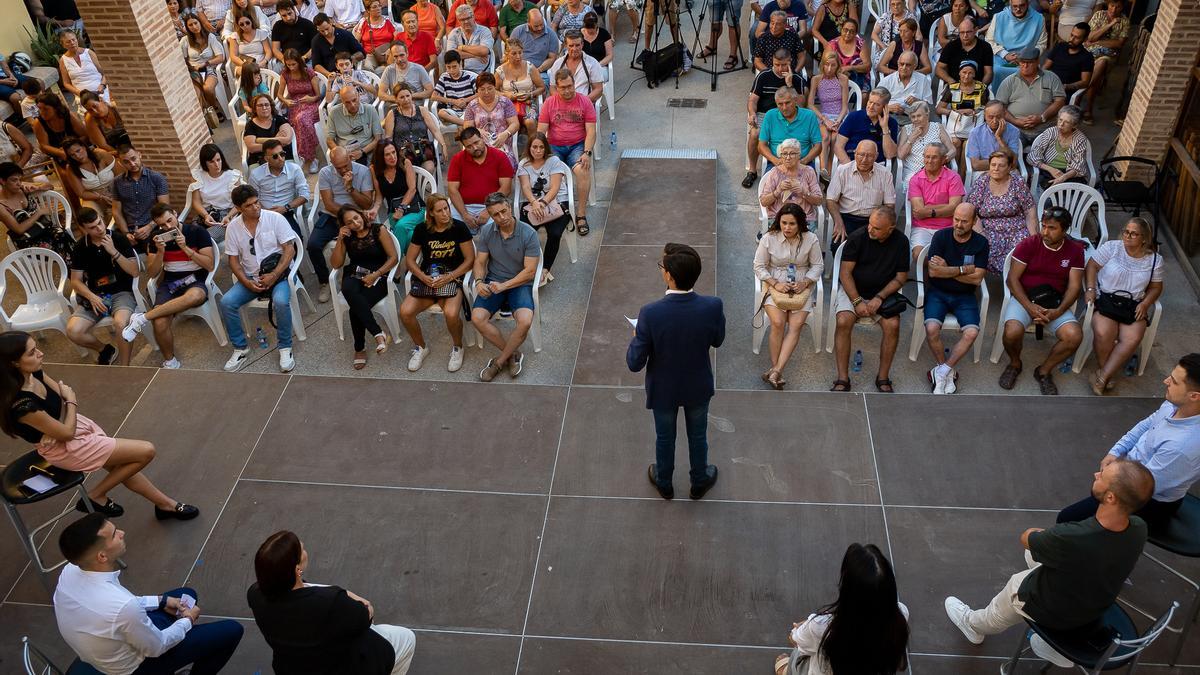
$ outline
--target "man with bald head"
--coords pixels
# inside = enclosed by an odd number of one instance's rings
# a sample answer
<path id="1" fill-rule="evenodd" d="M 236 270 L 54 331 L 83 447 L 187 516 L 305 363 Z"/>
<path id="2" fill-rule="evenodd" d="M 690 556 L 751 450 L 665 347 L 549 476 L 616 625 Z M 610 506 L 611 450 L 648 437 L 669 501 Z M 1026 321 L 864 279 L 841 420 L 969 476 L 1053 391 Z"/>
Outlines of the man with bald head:
<path id="1" fill-rule="evenodd" d="M 511 33 L 512 37 L 520 40 L 524 49 L 524 57 L 526 61 L 535 66 L 541 75 L 544 85 L 549 86 L 549 74 L 551 66 L 557 58 L 562 46 L 559 37 L 554 31 L 547 29 L 544 17 L 538 8 L 530 10 L 526 23 L 513 29 Z"/>
<path id="2" fill-rule="evenodd" d="M 929 76 L 916 70 L 918 63 L 918 56 L 913 51 L 904 51 L 898 58 L 896 71 L 884 77 L 878 84 L 880 88 L 888 90 L 891 96 L 887 109 L 901 126 L 909 123 L 909 114 L 915 104 L 922 101 L 932 105 L 932 90 Z"/>
<path id="3" fill-rule="evenodd" d="M 990 44 L 978 38 L 975 20 L 968 15 L 958 26 L 959 32 L 958 37 L 952 40 L 942 49 L 934 74 L 946 84 L 957 83 L 962 62 L 969 60 L 979 65 L 981 69 L 976 71 L 976 78 L 985 84 L 991 84 L 993 77 L 993 51 Z"/>
<path id="4" fill-rule="evenodd" d="M 306 245 L 306 250 L 320 284 L 319 302 L 328 302 L 330 298 L 328 283 L 329 272 L 324 253 L 324 247 L 336 238 L 339 227 L 336 216 L 342 205 L 353 205 L 367 212 L 373 221 L 374 214 L 369 213 L 375 202 L 375 193 L 370 169 L 363 165 L 352 161 L 349 153 L 345 148 L 337 147 L 330 152 L 330 163 L 321 169 L 318 175 L 319 203 L 318 216 Z"/>
<path id="5" fill-rule="evenodd" d="M 1066 631 L 1086 627 L 1097 621 L 1114 602 L 1141 555 L 1148 533 L 1146 522 L 1133 514 L 1144 506 L 1154 492 L 1155 484 L 1152 473 L 1139 463 L 1122 458 L 1110 462 L 1095 474 L 1091 492 L 1099 505 L 1094 516 L 1078 522 L 1060 523 L 1049 529 L 1029 528 L 1020 537 L 1029 569 L 1014 574 L 985 608 L 974 610 L 955 596 L 946 597 L 945 606 L 950 619 L 971 643 L 981 644 L 986 636 L 1000 633 L 1029 619 L 1051 630 Z M 1037 655 L 1061 667 L 1071 667 L 1070 663 L 1035 635 L 1029 642 Z"/>
<path id="6" fill-rule="evenodd" d="M 876 207 L 883 206 L 894 209 L 896 199 L 894 183 L 890 172 L 882 164 L 877 164 L 878 152 L 876 144 L 869 140 L 863 140 L 855 148 L 853 161 L 839 165 L 831 177 L 826 195 L 827 210 L 834 223 L 832 238 L 835 244 L 845 239 L 851 233 L 867 225 L 869 216 Z"/>
<path id="7" fill-rule="evenodd" d="M 332 105 L 328 114 L 328 125 L 326 141 L 329 150 L 340 148 L 345 150 L 353 161 L 365 166 L 369 164 L 372 152 L 383 135 L 378 111 L 374 106 L 362 104 L 359 94 L 354 88 L 347 86 L 338 91 L 339 105 Z"/>
<path id="8" fill-rule="evenodd" d="M 975 206 L 970 203 L 960 203 L 953 209 L 952 226 L 935 231 L 929 246 L 927 280 L 925 286 L 924 321 L 927 344 L 936 364 L 928 373 L 934 394 L 953 394 L 956 390 L 956 365 L 968 352 L 978 337 L 980 330 L 980 305 L 976 292 L 985 279 L 989 247 L 987 238 L 973 230 L 976 214 Z M 949 314 L 957 320 L 961 336 L 947 357 L 941 336 L 943 323 Z"/>

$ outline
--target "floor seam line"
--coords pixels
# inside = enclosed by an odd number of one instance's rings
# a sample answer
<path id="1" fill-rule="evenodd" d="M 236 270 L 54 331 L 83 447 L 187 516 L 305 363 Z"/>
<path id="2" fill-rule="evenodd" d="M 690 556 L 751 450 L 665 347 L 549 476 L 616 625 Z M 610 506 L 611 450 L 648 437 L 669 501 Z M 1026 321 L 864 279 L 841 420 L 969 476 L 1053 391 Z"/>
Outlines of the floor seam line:
<path id="1" fill-rule="evenodd" d="M 283 398 L 291 382 L 293 375 L 289 374 L 274 406 L 265 421 L 260 432 L 235 480 L 211 527 L 198 550 L 195 558 L 184 578 L 183 586 L 187 585 L 212 535 L 219 524 L 225 510 L 228 506 L 245 470 L 251 460 Z"/>

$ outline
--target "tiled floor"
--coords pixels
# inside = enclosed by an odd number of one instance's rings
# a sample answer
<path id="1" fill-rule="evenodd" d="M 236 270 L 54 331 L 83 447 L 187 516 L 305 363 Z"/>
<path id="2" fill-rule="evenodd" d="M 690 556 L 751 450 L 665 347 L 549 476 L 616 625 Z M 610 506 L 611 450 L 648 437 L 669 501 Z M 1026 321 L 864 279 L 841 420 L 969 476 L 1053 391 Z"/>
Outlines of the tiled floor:
<path id="1" fill-rule="evenodd" d="M 767 673 L 791 625 L 835 599 L 841 554 L 850 542 L 875 543 L 891 556 L 911 619 L 912 673 L 993 673 L 1018 640 L 1016 629 L 976 647 L 966 642 L 944 616 L 941 599 L 951 592 L 976 605 L 987 600 L 1022 563 L 1018 536 L 1025 527 L 1050 525 L 1056 509 L 1084 494 L 1098 459 L 1122 432 L 1157 406 L 1157 400 L 855 394 L 719 390 L 708 421 L 712 459 L 721 469 L 721 480 L 703 501 L 661 501 L 644 477 L 652 455 L 651 423 L 637 379 L 629 379 L 620 356 L 629 335 L 621 317 L 658 292 L 650 265 L 661 242 L 647 231 L 619 229 L 638 243 L 602 245 L 595 289 L 570 385 L 491 384 L 288 375 L 50 365 L 47 371 L 80 391 L 81 409 L 114 435 L 150 439 L 160 453 L 146 473 L 166 491 L 202 508 L 200 519 L 187 523 L 155 522 L 147 504 L 120 488 L 113 496 L 129 510 L 117 523 L 130 534 L 124 584 L 147 594 L 185 583 L 197 587 L 205 615 L 246 621 L 247 635 L 227 673 L 270 672 L 270 650 L 252 624 L 245 598 L 257 545 L 279 528 L 297 531 L 310 553 L 309 580 L 342 585 L 373 601 L 379 621 L 410 626 L 419 632 L 413 673 Z M 62 663 L 71 660 L 43 591 L 10 533 L 0 537 L 0 673 L 18 671 L 18 637 L 27 634 Z M 1155 612 L 1185 592 L 1179 584 L 1145 563 L 1136 570 L 1124 597 Z M 1189 669 L 1144 668 L 1154 674 L 1194 672 L 1200 665 L 1200 634 L 1184 652 Z M 13 457 L 23 446 L 0 440 L 0 457 Z M 1150 664 L 1165 663 L 1165 644 L 1148 655 Z M 1200 576 L 1200 562 L 1180 564 L 1192 577 Z"/>

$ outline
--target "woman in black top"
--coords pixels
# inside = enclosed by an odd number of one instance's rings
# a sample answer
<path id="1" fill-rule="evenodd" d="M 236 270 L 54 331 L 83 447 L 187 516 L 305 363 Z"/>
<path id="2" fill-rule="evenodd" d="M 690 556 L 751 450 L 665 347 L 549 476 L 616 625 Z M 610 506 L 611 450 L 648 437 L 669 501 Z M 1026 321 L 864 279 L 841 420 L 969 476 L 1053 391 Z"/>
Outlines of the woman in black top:
<path id="1" fill-rule="evenodd" d="M 368 214 L 374 220 L 381 220 L 397 238 L 401 251 L 406 249 L 414 227 L 424 219 L 423 201 L 417 190 L 416 176 L 411 161 L 401 153 L 398 145 L 391 139 L 385 137 L 377 144 L 372 163 L 372 176 L 376 198 L 376 203 Z"/>
<path id="2" fill-rule="evenodd" d="M 597 60 L 602 67 L 606 67 L 613 58 L 613 39 L 609 31 L 599 24 L 599 16 L 593 13 L 589 13 L 584 16 L 581 30 L 583 37 L 583 52 Z"/>
<path id="3" fill-rule="evenodd" d="M 107 496 L 119 483 L 155 504 L 155 514 L 158 519 L 192 519 L 200 513 L 196 507 L 178 502 L 162 493 L 141 472 L 155 457 L 155 447 L 148 441 L 109 438 L 97 424 L 77 412 L 76 394 L 65 383 L 45 377 L 42 369 L 44 356 L 31 336 L 23 331 L 8 331 L 0 335 L 0 427 L 7 435 L 34 444 L 38 453 L 52 465 L 70 471 L 91 472 L 104 468 L 108 473 L 87 491 L 93 509 L 109 517 L 119 517 L 125 510 Z M 81 511 L 87 510 L 81 499 L 75 507 Z"/>
<path id="4" fill-rule="evenodd" d="M 33 195 L 38 187 L 22 182 L 23 170 L 14 162 L 1 162 L 0 167 L 0 223 L 6 228 L 13 246 L 18 249 L 37 247 L 48 249 L 58 253 L 69 266 L 75 242 L 61 226 L 55 223 L 54 215 L 58 207 L 56 202 L 34 200 Z"/>
<path id="5" fill-rule="evenodd" d="M 80 95 L 80 103 L 87 112 L 84 121 L 89 140 L 97 147 L 115 155 L 117 148 L 131 143 L 123 121 L 115 104 L 105 102 L 99 95 L 89 90 L 84 90 Z"/>
<path id="6" fill-rule="evenodd" d="M 254 114 L 248 118 L 243 134 L 243 140 L 248 154 L 247 163 L 250 167 L 263 162 L 262 142 L 272 139 L 282 142 L 285 159 L 294 160 L 292 150 L 293 130 L 286 117 L 276 114 L 273 101 L 268 94 L 259 94 L 252 97 L 251 104 Z"/>
<path id="7" fill-rule="evenodd" d="M 353 673 L 359 675 L 403 674 L 408 670 L 415 647 L 415 634 L 404 627 L 371 624 L 375 610 L 369 601 L 339 586 L 304 583 L 303 574 L 309 563 L 308 553 L 296 535 L 289 531 L 280 531 L 267 538 L 257 551 L 254 563 L 256 582 L 247 590 L 247 599 L 257 625 L 273 652 L 272 668 L 276 673 L 292 675 Z"/>
<path id="8" fill-rule="evenodd" d="M 400 318 L 415 346 L 409 364 L 409 371 L 418 370 L 427 350 L 418 319 L 419 314 L 436 304 L 442 309 L 453 344 L 448 367 L 449 372 L 456 372 L 462 365 L 463 297 L 464 278 L 475 264 L 475 250 L 469 229 L 462 221 L 452 218 L 449 200 L 443 195 L 434 192 L 428 196 L 425 221 L 416 227 L 406 252 L 405 263 L 412 276 L 412 288 L 400 307 Z"/>
<path id="9" fill-rule="evenodd" d="M 349 313 L 355 351 L 353 363 L 354 370 L 361 370 L 367 363 L 365 348 L 365 331 L 369 330 L 375 338 L 377 355 L 387 350 L 387 338 L 373 316 L 372 309 L 376 303 L 384 299 L 391 290 L 386 278 L 389 272 L 398 262 L 398 253 L 391 239 L 378 223 L 371 223 L 361 209 L 351 205 L 345 205 L 339 210 L 337 219 L 340 229 L 330 261 L 331 267 L 340 268 L 346 265 L 342 278 L 341 291 L 349 306 Z"/>

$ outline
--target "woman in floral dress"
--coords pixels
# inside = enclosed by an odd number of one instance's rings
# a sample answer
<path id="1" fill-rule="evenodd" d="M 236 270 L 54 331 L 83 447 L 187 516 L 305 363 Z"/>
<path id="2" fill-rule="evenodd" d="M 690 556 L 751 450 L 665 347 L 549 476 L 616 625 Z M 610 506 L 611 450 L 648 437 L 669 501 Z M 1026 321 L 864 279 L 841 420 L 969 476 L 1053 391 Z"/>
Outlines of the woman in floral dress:
<path id="1" fill-rule="evenodd" d="M 989 241 L 988 271 L 998 274 L 1002 274 L 1006 257 L 1022 239 L 1037 232 L 1036 204 L 1019 173 L 1012 172 L 1012 157 L 1006 151 L 997 151 L 990 154 L 988 172 L 976 178 L 965 200 L 976 207 L 976 230 L 984 234 Z"/>

